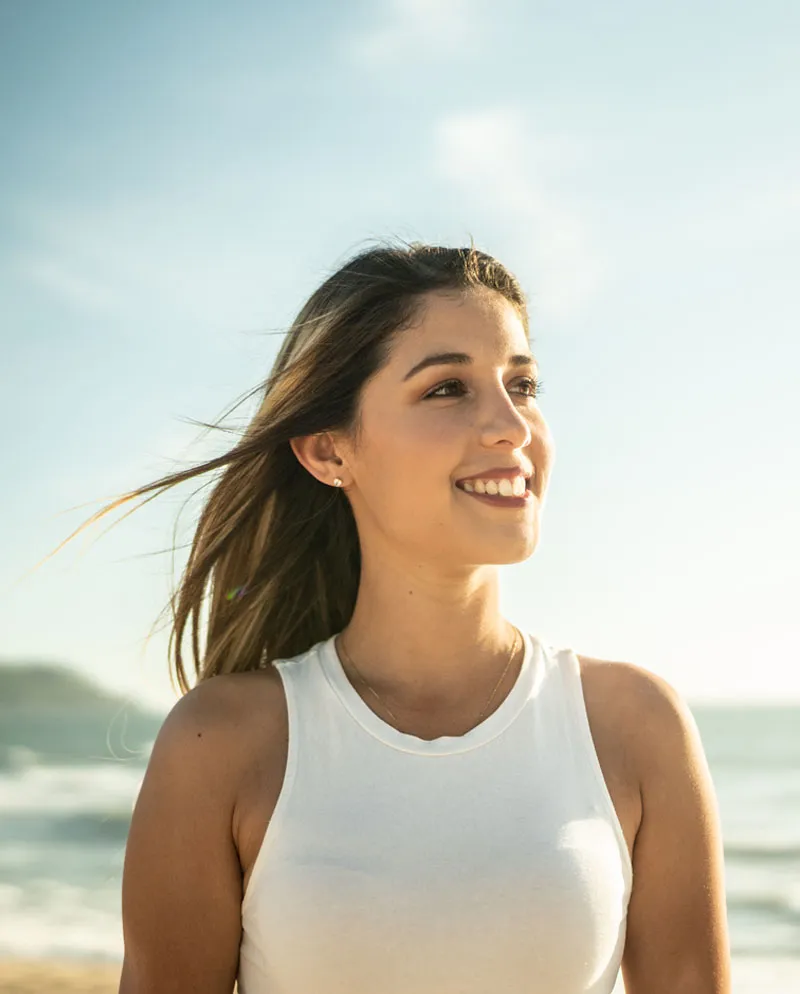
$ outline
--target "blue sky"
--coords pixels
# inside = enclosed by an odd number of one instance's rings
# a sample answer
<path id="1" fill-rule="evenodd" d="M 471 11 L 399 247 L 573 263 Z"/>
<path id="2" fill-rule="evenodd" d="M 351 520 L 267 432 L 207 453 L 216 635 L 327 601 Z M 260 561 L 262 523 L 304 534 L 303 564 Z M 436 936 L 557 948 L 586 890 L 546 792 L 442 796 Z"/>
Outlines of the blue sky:
<path id="1" fill-rule="evenodd" d="M 528 562 L 502 569 L 503 608 L 513 621 L 584 654 L 635 662 L 664 676 L 691 700 L 800 700 L 800 535 L 798 267 L 800 260 L 800 7 L 793 3 L 474 2 L 470 0 L 401 0 L 333 4 L 40 2 L 0 7 L 0 125 L 0 289 L 5 442 L 0 500 L 0 658 L 63 660 L 116 687 L 161 703 L 173 699 L 166 676 L 166 631 L 144 640 L 171 587 L 173 527 L 188 490 L 161 497 L 107 533 L 101 524 L 33 573 L 27 572 L 106 498 L 219 449 L 226 440 L 203 439 L 181 419 L 212 420 L 267 374 L 284 329 L 322 278 L 371 239 L 392 236 L 463 245 L 470 237 L 516 271 L 530 297 L 533 335 L 544 384 L 541 406 L 558 444 L 540 546 Z M 194 502 L 179 520 L 178 541 L 189 540 Z"/>

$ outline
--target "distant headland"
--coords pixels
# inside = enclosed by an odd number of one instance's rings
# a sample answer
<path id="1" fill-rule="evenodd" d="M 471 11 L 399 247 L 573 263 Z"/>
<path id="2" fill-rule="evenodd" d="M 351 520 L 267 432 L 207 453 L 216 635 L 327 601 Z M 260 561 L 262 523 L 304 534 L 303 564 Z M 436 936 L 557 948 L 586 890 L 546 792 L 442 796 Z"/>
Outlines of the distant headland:
<path id="1" fill-rule="evenodd" d="M 0 661 L 0 769 L 35 763 L 92 763 L 108 761 L 145 762 L 164 715 L 147 709 L 140 704 L 105 689 L 68 667 L 51 663 Z"/>

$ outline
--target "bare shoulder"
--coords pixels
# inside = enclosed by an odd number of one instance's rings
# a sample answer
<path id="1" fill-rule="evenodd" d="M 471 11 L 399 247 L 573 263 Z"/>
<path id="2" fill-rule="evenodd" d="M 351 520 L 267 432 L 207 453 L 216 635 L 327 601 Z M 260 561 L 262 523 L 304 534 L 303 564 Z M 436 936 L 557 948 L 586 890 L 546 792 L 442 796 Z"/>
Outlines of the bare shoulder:
<path id="1" fill-rule="evenodd" d="M 158 734 L 151 758 L 151 766 L 180 769 L 182 777 L 193 776 L 206 782 L 216 781 L 230 803 L 235 804 L 239 788 L 251 772 L 254 757 L 271 755 L 270 742 L 280 743 L 286 728 L 286 707 L 280 676 L 273 667 L 258 671 L 215 676 L 198 684 L 179 699 L 169 712 Z"/>
<path id="2" fill-rule="evenodd" d="M 604 660 L 587 656 L 578 656 L 587 707 L 594 704 L 594 710 L 608 715 L 618 729 L 631 743 L 637 741 L 650 747 L 667 746 L 686 735 L 695 735 L 696 727 L 692 713 L 683 695 L 664 678 L 642 666 L 629 662 Z M 653 748 L 648 748 L 648 754 L 653 756 Z"/>
<path id="3" fill-rule="evenodd" d="M 667 680 L 644 667 L 629 662 L 605 660 L 579 655 L 584 693 L 592 730 L 604 744 L 609 755 L 615 755 L 639 784 L 643 799 L 680 781 L 708 781 L 707 763 L 697 724 L 684 696 Z"/>
<path id="4" fill-rule="evenodd" d="M 218 675 L 199 683 L 179 699 L 168 715 L 165 724 L 176 729 L 176 734 L 180 734 L 190 728 L 196 732 L 212 734 L 223 734 L 235 727 L 245 731 L 250 725 L 273 715 L 275 711 L 279 712 L 285 703 L 280 676 L 273 666 L 255 671 Z"/>
<path id="5" fill-rule="evenodd" d="M 598 689 L 605 688 L 618 693 L 622 692 L 626 701 L 634 696 L 639 703 L 649 701 L 653 703 L 660 700 L 680 697 L 679 692 L 663 678 L 642 666 L 630 662 L 606 660 L 584 655 L 578 655 L 584 682 L 589 681 L 592 687 Z"/>

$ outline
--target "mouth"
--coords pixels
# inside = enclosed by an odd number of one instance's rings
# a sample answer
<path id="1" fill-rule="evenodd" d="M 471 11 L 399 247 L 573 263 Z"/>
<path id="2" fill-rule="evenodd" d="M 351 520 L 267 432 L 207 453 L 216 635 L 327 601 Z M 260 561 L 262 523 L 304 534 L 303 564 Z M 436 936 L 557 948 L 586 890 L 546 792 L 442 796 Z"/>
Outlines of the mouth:
<path id="1" fill-rule="evenodd" d="M 469 491 L 464 488 L 464 483 L 472 483 L 470 480 L 454 482 L 455 487 L 467 497 L 495 507 L 516 508 L 524 508 L 530 506 L 534 496 L 530 488 L 531 477 L 525 477 L 525 491 L 520 495 L 513 494 L 509 496 L 500 494 L 480 493 L 474 490 Z"/>
<path id="2" fill-rule="evenodd" d="M 486 492 L 480 494 L 475 489 L 476 478 L 472 479 L 459 480 L 454 482 L 454 486 L 461 491 L 472 494 L 484 496 L 492 496 Z M 531 485 L 532 476 L 521 477 L 524 482 L 524 490 L 525 494 L 529 494 Z M 465 484 L 469 485 L 471 489 L 467 491 Z M 520 480 L 520 477 L 515 478 Z"/>

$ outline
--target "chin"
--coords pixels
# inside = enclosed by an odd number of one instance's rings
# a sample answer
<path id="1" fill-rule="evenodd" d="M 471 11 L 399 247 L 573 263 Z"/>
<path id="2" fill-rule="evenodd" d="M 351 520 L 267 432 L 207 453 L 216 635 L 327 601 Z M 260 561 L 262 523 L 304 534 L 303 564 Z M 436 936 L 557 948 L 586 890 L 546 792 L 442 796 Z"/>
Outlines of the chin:
<path id="1" fill-rule="evenodd" d="M 531 534 L 520 535 L 515 539 L 510 539 L 506 542 L 496 541 L 488 547 L 482 542 L 479 547 L 473 546 L 471 556 L 468 549 L 468 558 L 486 565 L 510 565 L 524 562 L 532 556 L 538 545 L 538 531 Z"/>
<path id="2" fill-rule="evenodd" d="M 534 554 L 538 543 L 534 542 L 521 549 L 515 554 L 503 560 L 502 565 L 510 565 L 525 562 Z"/>

